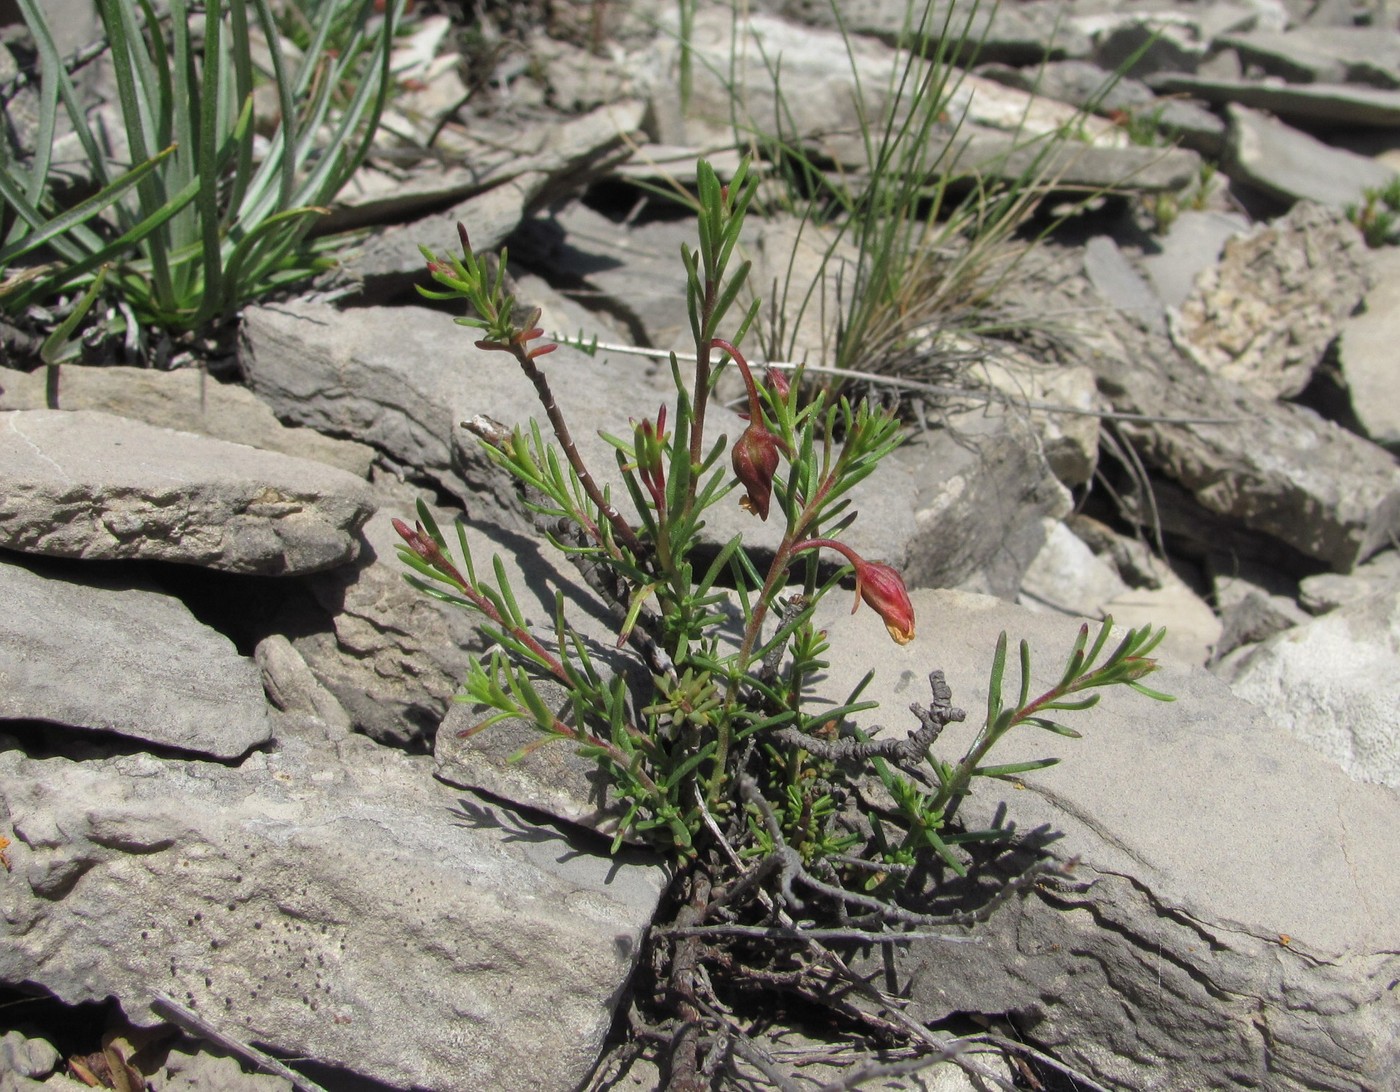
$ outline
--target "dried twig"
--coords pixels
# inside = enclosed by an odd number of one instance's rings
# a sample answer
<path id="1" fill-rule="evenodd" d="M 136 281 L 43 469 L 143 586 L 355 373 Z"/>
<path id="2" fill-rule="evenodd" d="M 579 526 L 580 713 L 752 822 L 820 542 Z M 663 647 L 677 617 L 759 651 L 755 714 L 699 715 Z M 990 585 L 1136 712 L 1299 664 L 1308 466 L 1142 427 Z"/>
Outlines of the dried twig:
<path id="1" fill-rule="evenodd" d="M 327 1092 L 321 1086 L 300 1074 L 277 1059 L 237 1039 L 216 1027 L 208 1020 L 163 994 L 156 993 L 149 1007 L 155 1014 L 173 1023 L 192 1036 L 203 1039 L 247 1061 L 261 1071 L 287 1079 L 298 1092 Z"/>
<path id="2" fill-rule="evenodd" d="M 921 727 L 903 739 L 877 739 L 861 740 L 850 737 L 837 740 L 823 740 L 789 726 L 773 732 L 773 738 L 794 747 L 800 747 L 819 759 L 840 762 L 882 758 L 902 764 L 913 764 L 921 761 L 947 724 L 966 720 L 966 711 L 951 705 L 952 694 L 942 670 L 934 670 L 928 678 L 934 699 L 929 707 L 911 703 L 910 710 L 919 719 Z M 871 729 L 871 734 L 878 734 L 882 729 L 877 726 Z"/>

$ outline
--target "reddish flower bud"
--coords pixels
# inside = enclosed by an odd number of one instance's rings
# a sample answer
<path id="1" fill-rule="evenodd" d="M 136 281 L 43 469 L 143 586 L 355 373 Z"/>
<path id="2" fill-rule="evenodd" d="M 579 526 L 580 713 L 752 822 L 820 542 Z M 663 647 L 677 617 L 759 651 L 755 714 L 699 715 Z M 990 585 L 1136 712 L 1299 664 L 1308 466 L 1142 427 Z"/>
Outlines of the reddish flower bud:
<path id="1" fill-rule="evenodd" d="M 770 390 L 780 398 L 786 399 L 790 391 L 790 381 L 784 372 L 770 366 L 766 372 L 766 383 Z"/>
<path id="2" fill-rule="evenodd" d="M 397 518 L 392 518 L 391 523 L 395 530 L 415 553 L 420 552 L 420 541 L 417 532 L 403 521 Z"/>
<path id="3" fill-rule="evenodd" d="M 658 512 L 664 511 L 666 482 L 665 471 L 666 436 L 665 431 L 667 412 L 664 404 L 660 407 L 655 423 L 648 419 L 634 425 L 634 441 L 635 467 L 651 495 Z"/>
<path id="4" fill-rule="evenodd" d="M 857 596 L 852 609 L 853 614 L 863 599 L 880 616 L 891 637 L 900 645 L 909 643 L 915 637 L 915 619 L 912 604 L 902 577 L 895 569 L 884 563 L 867 561 L 845 544 L 831 539 L 812 539 L 793 545 L 792 550 L 793 555 L 804 550 L 822 547 L 832 548 L 843 554 L 855 569 Z"/>
<path id="5" fill-rule="evenodd" d="M 855 564 L 858 596 L 880 615 L 891 637 L 901 645 L 910 642 L 915 637 L 915 621 L 913 607 L 901 576 L 895 569 L 883 563 L 858 560 Z"/>
<path id="6" fill-rule="evenodd" d="M 773 479 L 779 464 L 779 440 L 759 421 L 752 420 L 732 449 L 732 463 L 735 475 L 747 491 L 740 505 L 766 521 L 769 513 Z"/>

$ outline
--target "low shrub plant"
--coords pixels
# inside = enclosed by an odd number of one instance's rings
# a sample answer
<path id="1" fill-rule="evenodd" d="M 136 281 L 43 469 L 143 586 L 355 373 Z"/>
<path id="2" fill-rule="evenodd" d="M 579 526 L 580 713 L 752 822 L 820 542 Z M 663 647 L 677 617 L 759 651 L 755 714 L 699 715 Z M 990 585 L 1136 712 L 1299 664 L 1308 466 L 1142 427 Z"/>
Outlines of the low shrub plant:
<path id="1" fill-rule="evenodd" d="M 507 581 L 502 563 L 473 557 L 462 528 L 450 539 L 422 505 L 415 525 L 395 520 L 410 584 L 477 615 L 494 648 L 472 659 L 461 697 L 482 712 L 466 735 L 515 720 L 594 759 L 605 773 L 618 821 L 614 850 L 628 839 L 647 841 L 676 862 L 681 908 L 659 943 L 671 945 L 665 991 L 676 1017 L 672 1073 L 695 1078 L 703 1041 L 739 1033 L 721 1017 L 694 964 L 725 938 L 882 940 L 978 917 L 1031 881 L 1036 869 L 1008 882 L 979 912 L 950 916 L 931 913 L 909 897 L 911 876 L 965 874 L 970 843 L 1001 840 L 1005 831 L 961 829 L 958 807 L 978 781 L 1018 779 L 1058 760 L 997 764 L 990 754 L 1006 735 L 1025 726 L 1074 737 L 1060 715 L 1092 707 L 1105 687 L 1123 685 L 1162 699 L 1143 684 L 1163 630 L 1133 629 L 1109 647 L 1111 623 L 1082 629 L 1056 685 L 1038 696 L 1030 693 L 1030 650 L 1019 646 L 1020 683 L 1007 686 L 1007 635 L 992 653 L 988 703 L 982 727 L 960 758 L 939 757 L 935 746 L 945 725 L 964 719 L 940 671 L 931 672 L 928 704 L 915 706 L 912 731 L 867 737 L 854 723 L 867 682 L 832 702 L 816 691 L 833 639 L 812 622 L 819 601 L 853 579 L 857 606 L 877 612 L 895 643 L 916 640 L 915 610 L 899 572 L 853 551 L 841 538 L 855 519 L 850 493 L 900 441 L 899 425 L 890 413 L 768 374 L 755 376 L 740 346 L 758 311 L 737 306 L 750 267 L 735 255 L 756 182 L 745 163 L 726 188 L 703 160 L 698 166 L 698 249 L 682 248 L 695 353 L 693 371 L 671 356 L 674 399 L 612 442 L 617 493 L 583 459 L 552 392 L 548 354 L 556 347 L 509 294 L 505 252 L 498 261 L 475 254 L 462 228 L 460 257 L 425 252 L 438 300 L 466 300 L 479 347 L 510 356 L 539 394 L 544 420 L 509 429 L 479 417 L 471 425 L 555 546 L 566 554 L 616 618 L 619 648 L 627 648 L 640 670 L 610 672 L 566 615 L 561 593 L 550 624 L 536 629 Z M 760 557 L 737 535 L 707 556 L 700 536 L 708 510 L 734 503 L 783 529 L 778 546 Z M 731 445 L 706 422 L 716 380 L 727 367 L 738 368 L 747 396 L 747 424 Z M 560 686 L 569 698 L 561 710 L 546 691 Z M 823 559 L 843 563 L 832 575 Z"/>

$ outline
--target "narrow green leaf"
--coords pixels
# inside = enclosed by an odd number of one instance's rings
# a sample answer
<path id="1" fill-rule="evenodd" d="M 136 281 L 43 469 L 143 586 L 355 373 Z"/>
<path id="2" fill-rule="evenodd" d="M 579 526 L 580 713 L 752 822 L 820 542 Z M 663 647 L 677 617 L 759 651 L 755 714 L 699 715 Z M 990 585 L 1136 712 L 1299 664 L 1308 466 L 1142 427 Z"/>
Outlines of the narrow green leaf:
<path id="1" fill-rule="evenodd" d="M 1000 716 L 1003 708 L 1002 692 L 1008 640 L 1007 634 L 1004 630 L 1000 633 L 996 646 L 988 686 L 987 724 L 989 728 L 995 724 Z"/>
<path id="2" fill-rule="evenodd" d="M 1027 718 L 1026 723 L 1064 737 L 1077 739 L 1082 737 L 1080 732 L 1047 718 L 1035 717 Z"/>
<path id="3" fill-rule="evenodd" d="M 1017 763 L 979 767 L 974 771 L 976 775 L 991 778 L 1007 778 L 1030 772 L 1048 768 L 1058 764 L 1061 760 L 1057 758 L 1045 758 Z"/>

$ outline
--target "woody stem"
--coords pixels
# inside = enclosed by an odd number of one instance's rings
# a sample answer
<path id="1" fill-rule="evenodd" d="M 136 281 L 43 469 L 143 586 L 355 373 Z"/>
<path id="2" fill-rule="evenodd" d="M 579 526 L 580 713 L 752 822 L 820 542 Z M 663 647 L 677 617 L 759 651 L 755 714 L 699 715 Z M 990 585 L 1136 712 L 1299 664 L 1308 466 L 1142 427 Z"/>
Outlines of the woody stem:
<path id="1" fill-rule="evenodd" d="M 644 553 L 643 545 L 626 519 L 608 502 L 592 477 L 577 449 L 564 417 L 555 400 L 547 380 L 521 344 L 511 343 L 510 349 L 528 378 L 534 385 L 553 430 L 570 465 L 574 470 L 585 493 L 611 525 L 619 541 L 637 558 Z"/>

